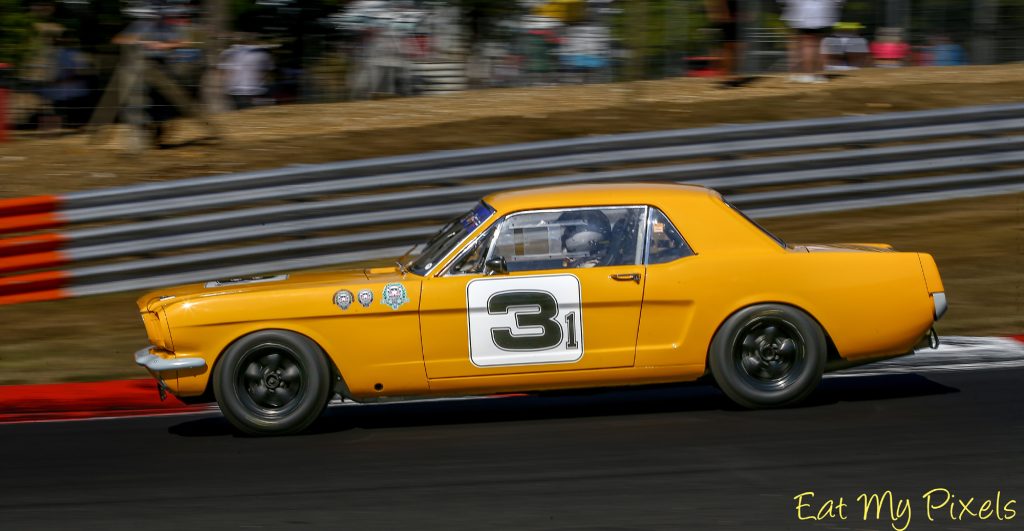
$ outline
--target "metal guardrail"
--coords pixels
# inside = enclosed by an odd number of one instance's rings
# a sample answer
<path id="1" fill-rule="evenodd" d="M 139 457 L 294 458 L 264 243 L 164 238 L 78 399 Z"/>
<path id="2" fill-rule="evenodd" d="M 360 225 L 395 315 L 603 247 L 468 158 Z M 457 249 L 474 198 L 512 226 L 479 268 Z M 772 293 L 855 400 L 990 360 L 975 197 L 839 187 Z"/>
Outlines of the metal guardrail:
<path id="1" fill-rule="evenodd" d="M 690 182 L 715 187 L 757 218 L 1024 191 L 1024 103 L 850 117 L 804 120 L 600 136 L 369 159 L 153 183 L 48 196 L 0 200 L 0 235 L 0 243 L 0 304 L 108 293 L 241 274 L 316 267 L 396 256 L 402 247 L 430 235 L 437 222 L 464 211 L 482 195 L 506 189 L 585 182 L 652 180 Z"/>

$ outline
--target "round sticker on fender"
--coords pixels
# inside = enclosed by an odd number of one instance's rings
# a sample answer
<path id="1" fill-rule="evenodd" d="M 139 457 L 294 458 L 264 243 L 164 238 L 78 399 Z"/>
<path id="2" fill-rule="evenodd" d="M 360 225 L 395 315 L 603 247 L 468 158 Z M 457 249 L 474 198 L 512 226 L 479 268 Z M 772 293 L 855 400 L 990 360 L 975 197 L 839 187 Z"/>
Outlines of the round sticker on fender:
<path id="1" fill-rule="evenodd" d="M 467 297 L 470 359 L 476 365 L 481 367 L 575 362 L 583 356 L 583 327 L 580 282 L 574 275 L 549 275 L 545 276 L 485 278 L 472 280 L 467 287 Z"/>

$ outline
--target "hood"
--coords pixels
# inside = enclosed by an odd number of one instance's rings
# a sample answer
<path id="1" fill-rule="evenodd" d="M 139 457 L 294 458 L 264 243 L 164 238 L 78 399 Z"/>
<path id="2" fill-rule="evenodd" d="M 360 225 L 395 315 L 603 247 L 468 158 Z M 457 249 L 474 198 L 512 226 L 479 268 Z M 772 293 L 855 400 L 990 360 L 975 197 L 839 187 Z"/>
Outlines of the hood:
<path id="1" fill-rule="evenodd" d="M 265 292 L 270 293 L 305 288 L 366 285 L 403 280 L 403 276 L 394 266 L 368 269 L 290 274 L 269 274 L 246 276 L 207 281 L 200 283 L 164 288 L 145 294 L 136 301 L 141 311 L 155 312 L 168 305 L 185 301 L 236 294 Z"/>
<path id="2" fill-rule="evenodd" d="M 883 243 L 838 243 L 836 244 L 801 244 L 793 245 L 792 249 L 798 252 L 805 252 L 809 253 L 816 252 L 894 252 L 892 245 Z"/>

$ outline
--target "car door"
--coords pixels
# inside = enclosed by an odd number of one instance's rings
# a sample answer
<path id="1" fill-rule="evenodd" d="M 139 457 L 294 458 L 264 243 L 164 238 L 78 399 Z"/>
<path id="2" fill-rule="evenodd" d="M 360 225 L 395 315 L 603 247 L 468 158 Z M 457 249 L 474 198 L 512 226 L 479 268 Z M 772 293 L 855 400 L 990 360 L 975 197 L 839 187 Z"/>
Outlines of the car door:
<path id="1" fill-rule="evenodd" d="M 645 276 L 643 257 L 647 208 L 642 206 L 539 210 L 514 213 L 499 220 L 486 230 L 440 273 L 424 280 L 421 307 L 421 333 L 427 374 L 430 379 L 537 372 L 630 367 L 634 362 Z"/>

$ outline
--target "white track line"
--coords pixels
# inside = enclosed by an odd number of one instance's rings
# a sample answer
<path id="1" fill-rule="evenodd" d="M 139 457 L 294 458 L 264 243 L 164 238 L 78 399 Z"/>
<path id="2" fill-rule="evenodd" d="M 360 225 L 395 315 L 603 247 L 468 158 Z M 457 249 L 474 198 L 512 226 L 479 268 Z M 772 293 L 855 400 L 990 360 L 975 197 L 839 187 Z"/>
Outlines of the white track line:
<path id="1" fill-rule="evenodd" d="M 1008 338 L 948 336 L 940 338 L 941 346 L 937 349 L 922 349 L 909 356 L 883 361 L 830 373 L 828 377 L 838 377 L 895 374 L 941 372 L 954 372 L 958 371 L 1024 367 L 1024 343 Z"/>

